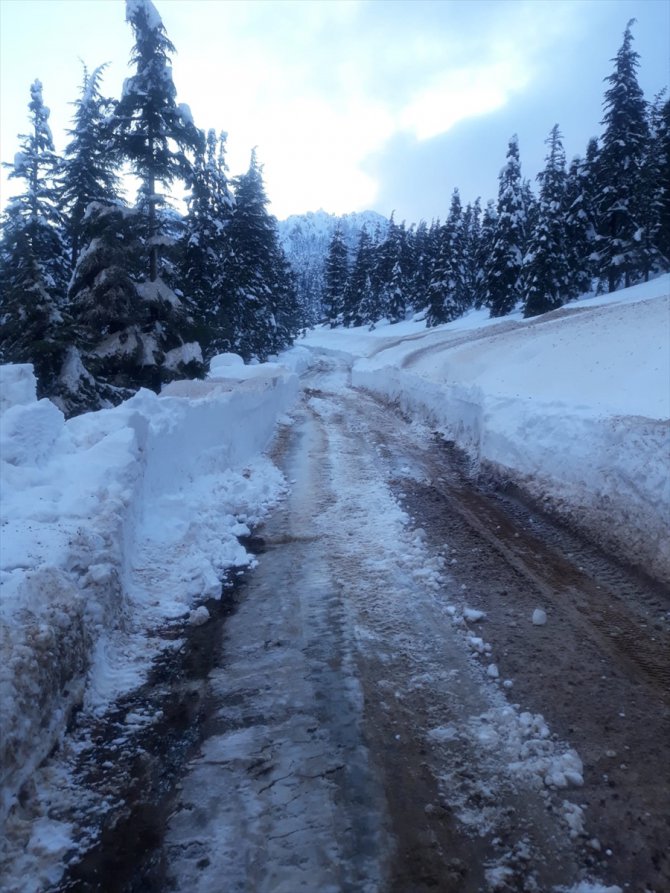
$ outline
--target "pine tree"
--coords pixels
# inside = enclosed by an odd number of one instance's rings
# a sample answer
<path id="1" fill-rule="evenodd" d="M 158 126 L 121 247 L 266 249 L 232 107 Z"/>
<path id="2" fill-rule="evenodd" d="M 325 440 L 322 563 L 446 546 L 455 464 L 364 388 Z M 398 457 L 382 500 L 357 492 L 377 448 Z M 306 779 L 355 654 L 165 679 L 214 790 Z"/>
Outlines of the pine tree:
<path id="1" fill-rule="evenodd" d="M 365 296 L 368 306 L 372 298 L 372 282 L 373 269 L 372 242 L 365 226 L 360 232 L 357 250 L 345 292 L 343 312 L 343 324 L 348 327 L 361 325 L 368 320 L 364 319 L 361 310 L 361 303 Z M 370 317 L 369 307 L 366 307 L 366 317 Z M 370 294 L 367 295 L 368 283 Z"/>
<path id="2" fill-rule="evenodd" d="M 194 151 L 201 146 L 201 134 L 194 126 L 188 106 L 176 104 L 176 89 L 173 82 L 170 58 L 176 49 L 167 36 L 161 19 L 151 0 L 126 0 L 126 19 L 134 30 L 135 42 L 131 58 L 136 68 L 135 74 L 125 81 L 122 97 L 116 108 L 113 123 L 117 149 L 142 182 L 142 196 L 146 206 L 149 259 L 148 279 L 155 283 L 159 274 L 158 266 L 161 230 L 158 209 L 164 199 L 156 190 L 161 186 L 169 186 L 176 178 L 189 179 L 192 170 L 186 151 Z"/>
<path id="3" fill-rule="evenodd" d="M 370 331 L 374 329 L 376 324 L 380 318 L 380 310 L 378 300 L 379 296 L 373 288 L 371 277 L 368 273 L 365 278 L 362 288 L 359 293 L 359 299 L 357 312 L 358 320 L 357 324 L 369 325 Z"/>
<path id="4" fill-rule="evenodd" d="M 670 268 L 670 97 L 657 107 L 654 119 L 654 137 L 658 176 L 658 224 L 655 236 L 655 244 L 663 260 L 663 265 L 666 270 Z"/>
<path id="5" fill-rule="evenodd" d="M 485 276 L 485 301 L 489 308 L 491 317 L 500 317 L 511 312 L 520 296 L 522 266 L 526 237 L 526 206 L 520 168 L 518 140 L 515 134 L 509 142 L 507 157 L 507 161 L 500 174 L 496 225 L 494 239 L 487 262 Z"/>
<path id="6" fill-rule="evenodd" d="M 393 324 L 401 321 L 405 319 L 407 310 L 405 287 L 405 278 L 402 266 L 401 267 L 400 251 L 398 257 L 392 269 L 390 281 L 387 287 L 387 297 L 386 301 L 387 315 L 390 323 Z"/>
<path id="7" fill-rule="evenodd" d="M 263 361 L 276 350 L 279 337 L 275 312 L 277 298 L 276 287 L 281 276 L 277 262 L 283 255 L 279 246 L 276 223 L 267 210 L 268 201 L 263 181 L 262 169 L 253 150 L 248 171 L 234 180 L 236 203 L 228 229 L 230 247 L 227 289 L 232 318 L 232 349 L 238 352 L 246 359 L 256 358 Z"/>
<path id="8" fill-rule="evenodd" d="M 449 314 L 455 309 L 449 290 L 450 280 L 449 281 L 450 271 L 449 261 L 450 241 L 449 232 L 446 225 L 442 225 L 437 232 L 437 251 L 434 257 L 431 273 L 426 295 L 427 301 L 426 325 L 430 327 L 443 323 L 449 318 Z"/>
<path id="9" fill-rule="evenodd" d="M 143 247 L 140 223 L 137 212 L 118 205 L 90 203 L 87 207 L 83 230 L 85 238 L 78 255 L 68 294 L 70 311 L 74 320 L 72 346 L 76 349 L 79 363 L 85 370 L 68 383 L 62 396 L 67 412 L 95 409 L 115 404 L 128 397 L 141 385 L 151 386 L 154 382 L 151 367 L 146 365 L 145 333 L 151 329 L 150 306 L 142 298 L 138 286 L 142 269 Z"/>
<path id="10" fill-rule="evenodd" d="M 642 219 L 644 189 L 643 184 L 643 167 L 650 139 L 645 100 L 636 75 L 640 57 L 632 48 L 632 18 L 626 28 L 622 45 L 614 60 L 615 70 L 606 80 L 610 85 L 605 94 L 603 123 L 604 127 L 599 158 L 598 231 L 598 252 L 601 284 L 611 292 L 623 285 L 628 286 L 641 277 L 646 263 L 641 249 L 645 240 L 644 227 Z"/>
<path id="11" fill-rule="evenodd" d="M 670 100 L 665 99 L 666 88 L 655 97 L 649 108 L 649 124 L 650 138 L 641 174 L 641 183 L 640 220 L 642 231 L 641 242 L 642 272 L 646 282 L 650 275 L 670 269 L 670 233 L 669 229 L 670 183 L 670 166 L 668 157 L 670 153 Z"/>
<path id="12" fill-rule="evenodd" d="M 426 309 L 428 302 L 428 293 L 433 262 L 433 235 L 423 219 L 417 227 L 413 240 L 412 259 L 413 263 L 410 270 L 405 271 L 409 280 L 408 293 L 408 305 L 416 312 Z"/>
<path id="13" fill-rule="evenodd" d="M 477 310 L 485 305 L 488 295 L 486 281 L 488 267 L 494 244 L 497 220 L 497 214 L 494 200 L 488 200 L 482 215 L 475 262 L 477 268 L 476 279 L 476 295 L 474 305 Z"/>
<path id="14" fill-rule="evenodd" d="M 368 321 L 376 322 L 380 319 L 386 317 L 392 322 L 397 322 L 405 316 L 405 302 L 403 291 L 400 262 L 401 254 L 401 228 L 396 224 L 392 213 L 384 237 L 378 231 L 377 242 L 373 250 L 373 275 L 371 281 L 374 294 L 374 299 L 371 304 L 374 308 L 375 318 Z M 395 282 L 392 287 L 394 277 L 394 270 L 396 270 Z"/>
<path id="15" fill-rule="evenodd" d="M 468 203 L 463 214 L 462 228 L 463 250 L 462 282 L 463 292 L 463 311 L 475 306 L 479 298 L 480 268 L 481 214 L 480 198 L 473 203 Z"/>
<path id="16" fill-rule="evenodd" d="M 32 128 L 28 134 L 20 135 L 20 151 L 10 166 L 10 177 L 24 182 L 23 191 L 9 200 L 3 221 L 3 231 L 0 249 L 0 283 L 2 287 L 0 354 L 3 362 L 34 363 L 40 395 L 50 395 L 54 389 L 67 348 L 67 319 L 65 315 L 65 292 L 69 268 L 63 237 L 63 221 L 59 210 L 57 180 L 60 160 L 56 154 L 49 123 L 49 109 L 44 105 L 41 81 L 31 84 L 29 109 Z"/>
<path id="17" fill-rule="evenodd" d="M 217 136 L 214 130 L 210 130 L 203 142 L 205 149 L 197 153 L 194 166 L 180 260 L 181 279 L 197 320 L 200 341 L 207 359 L 216 353 L 230 350 L 233 338 L 231 312 L 227 302 L 226 278 L 228 273 L 230 242 L 228 230 L 236 203 L 228 182 L 225 154 L 226 133 Z"/>
<path id="18" fill-rule="evenodd" d="M 466 241 L 463 226 L 463 214 L 459 191 L 455 189 L 453 193 L 449 213 L 441 234 L 440 252 L 434 268 L 429 288 L 430 303 L 427 315 L 427 325 L 431 326 L 450 321 L 461 315 L 466 310 L 465 275 L 465 255 Z"/>
<path id="19" fill-rule="evenodd" d="M 299 333 L 305 330 L 308 324 L 308 312 L 301 301 L 298 293 L 295 275 L 280 244 L 275 222 L 275 248 L 273 261 L 274 283 L 272 290 L 272 305 L 276 324 L 274 332 L 274 342 L 272 350 L 274 355 L 291 346 Z"/>
<path id="20" fill-rule="evenodd" d="M 113 205 L 119 202 L 119 179 L 117 174 L 118 160 L 111 150 L 109 128 L 106 121 L 114 103 L 100 94 L 100 82 L 106 65 L 102 65 L 90 72 L 84 65 L 81 95 L 75 102 L 74 126 L 67 132 L 72 139 L 66 148 L 62 169 L 62 185 L 61 202 L 67 214 L 67 231 L 69 240 L 71 265 L 75 266 L 82 241 L 86 210 L 91 202 L 107 205 Z"/>
<path id="21" fill-rule="evenodd" d="M 575 298 L 591 290 L 594 272 L 593 253 L 596 238 L 595 183 L 598 152 L 597 140 L 591 139 L 588 144 L 585 159 L 574 158 L 570 166 L 566 181 L 566 214 L 565 225 L 567 250 L 569 285 L 569 298 Z"/>
<path id="22" fill-rule="evenodd" d="M 338 221 L 330 242 L 325 268 L 324 312 L 331 328 L 342 322 L 344 309 L 345 293 L 349 274 L 348 265 L 348 254 L 341 227 Z"/>
<path id="23" fill-rule="evenodd" d="M 536 223 L 531 234 L 529 249 L 524 259 L 524 282 L 525 286 L 524 317 L 534 316 L 559 307 L 569 298 L 569 284 L 565 221 L 565 202 L 566 182 L 565 157 L 558 125 L 554 125 L 546 142 L 549 147 L 545 169 L 537 176 L 541 185 Z"/>

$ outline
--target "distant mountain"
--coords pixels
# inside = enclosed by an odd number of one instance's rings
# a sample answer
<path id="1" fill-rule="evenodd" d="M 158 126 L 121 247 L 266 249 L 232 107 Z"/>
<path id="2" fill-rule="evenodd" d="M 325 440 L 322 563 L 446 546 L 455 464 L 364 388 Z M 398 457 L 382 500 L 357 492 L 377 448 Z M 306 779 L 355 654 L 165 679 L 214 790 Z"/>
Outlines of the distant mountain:
<path id="1" fill-rule="evenodd" d="M 354 212 L 337 217 L 321 210 L 300 215 L 293 215 L 278 223 L 279 238 L 288 260 L 296 276 L 299 297 L 303 306 L 307 309 L 313 323 L 321 318 L 321 305 L 324 277 L 324 266 L 333 233 L 339 221 L 351 257 L 353 257 L 361 230 L 365 227 L 373 238 L 378 228 L 381 235 L 385 234 L 388 224 L 388 219 L 373 211 Z"/>

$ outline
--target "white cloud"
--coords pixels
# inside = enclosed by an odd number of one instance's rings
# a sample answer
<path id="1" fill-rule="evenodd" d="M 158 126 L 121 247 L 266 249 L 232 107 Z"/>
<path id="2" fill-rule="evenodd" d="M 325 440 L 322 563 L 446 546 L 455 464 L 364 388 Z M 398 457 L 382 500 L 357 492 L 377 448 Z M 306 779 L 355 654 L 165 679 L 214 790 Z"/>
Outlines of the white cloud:
<path id="1" fill-rule="evenodd" d="M 524 71 L 519 63 L 501 62 L 487 65 L 443 72 L 439 79 L 420 91 L 399 114 L 398 119 L 403 129 L 409 130 L 421 141 L 444 133 L 461 120 L 491 112 L 505 105 L 513 93 L 525 87 L 529 79 L 528 70 Z"/>

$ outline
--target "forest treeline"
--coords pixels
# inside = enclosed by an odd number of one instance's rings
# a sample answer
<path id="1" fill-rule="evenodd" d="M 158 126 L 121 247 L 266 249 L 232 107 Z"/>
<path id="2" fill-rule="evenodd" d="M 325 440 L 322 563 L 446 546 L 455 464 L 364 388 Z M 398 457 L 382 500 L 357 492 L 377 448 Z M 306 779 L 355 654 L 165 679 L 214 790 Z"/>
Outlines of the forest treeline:
<path id="1" fill-rule="evenodd" d="M 487 307 L 492 317 L 504 316 L 521 305 L 526 318 L 550 311 L 593 289 L 610 292 L 670 270 L 670 103 L 665 89 L 648 104 L 637 81 L 638 55 L 632 48 L 632 20 L 627 26 L 604 97 L 603 135 L 590 140 L 583 157 L 575 157 L 568 166 L 558 124 L 547 137 L 546 165 L 538 177 L 537 194 L 522 176 L 517 136 L 512 137 L 500 176 L 498 198 L 482 207 L 480 200 L 463 207 L 458 189 L 454 190 L 446 220 L 408 227 L 391 220 L 386 232 L 362 232 L 354 255 L 347 251 L 340 231 L 336 229 L 330 243 L 322 284 L 323 312 L 333 326 L 373 325 L 383 318 L 395 323 L 411 313 L 423 312 L 429 326 L 451 321 L 471 308 Z"/>
<path id="2" fill-rule="evenodd" d="M 202 376 L 212 355 L 230 350 L 261 361 L 290 345 L 302 327 L 321 320 L 349 326 L 401 320 L 422 311 L 429 326 L 452 320 L 473 307 L 487 306 L 492 316 L 503 316 L 522 303 L 526 317 L 546 312 L 595 287 L 611 291 L 670 269 L 670 104 L 664 92 L 648 104 L 637 81 L 638 56 L 632 48 L 632 22 L 628 25 L 604 96 L 603 134 L 567 167 L 558 125 L 549 134 L 546 162 L 536 193 L 522 176 L 517 138 L 511 138 L 496 201 L 462 204 L 456 188 L 445 220 L 408 227 L 392 218 L 383 231 L 361 233 L 355 252 L 348 251 L 340 229 L 333 234 L 317 294 L 296 287 L 300 271 L 292 270 L 280 244 L 276 220 L 268 212 L 262 169 L 253 151 L 247 172 L 231 179 L 227 173 L 225 134 L 198 129 L 187 106 L 178 104 L 169 61 L 175 49 L 151 0 L 126 0 L 126 17 L 133 31 L 132 71 L 118 100 L 102 94 L 103 67 L 85 70 L 65 153 L 56 153 L 39 80 L 30 86 L 29 128 L 9 169 L 22 188 L 6 205 L 0 240 L 0 362 L 34 364 L 41 396 L 49 396 L 68 414 L 116 404 L 143 386 L 156 389 L 173 378 Z M 185 213 L 177 212 L 168 199 L 176 181 L 184 184 L 188 194 Z M 139 184 L 136 199 L 129 203 L 122 187 L 131 172 Z"/>

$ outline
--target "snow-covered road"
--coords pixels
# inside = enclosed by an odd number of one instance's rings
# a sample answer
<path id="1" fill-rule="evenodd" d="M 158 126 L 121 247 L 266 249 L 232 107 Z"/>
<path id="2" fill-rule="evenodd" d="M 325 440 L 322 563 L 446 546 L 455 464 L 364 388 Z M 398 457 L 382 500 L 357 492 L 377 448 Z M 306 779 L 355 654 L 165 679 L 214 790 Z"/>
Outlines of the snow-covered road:
<path id="1" fill-rule="evenodd" d="M 574 643 L 548 596 L 552 567 L 543 582 L 521 555 L 529 542 L 511 518 L 491 561 L 480 555 L 483 522 L 476 517 L 478 506 L 463 500 L 458 521 L 463 535 L 445 540 L 442 531 L 421 528 L 421 488 L 459 489 L 458 461 L 441 452 L 426 428 L 406 423 L 380 402 L 343 386 L 349 373 L 345 361 L 322 357 L 307 381 L 305 400 L 277 445 L 276 458 L 293 484 L 289 498 L 261 531 L 267 549 L 226 632 L 219 669 L 210 677 L 215 706 L 210 734 L 183 783 L 165 839 L 168 888 L 202 892 L 225 891 L 450 891 L 571 889 L 588 876 L 613 875 L 611 861 L 638 873 L 642 862 L 620 848 L 625 837 L 600 841 L 597 834 L 619 834 L 611 809 L 592 828 L 586 803 L 598 785 L 587 777 L 573 741 L 561 738 L 540 710 L 561 722 L 561 732 L 571 731 L 554 701 L 573 692 L 570 674 L 552 678 L 551 651 Z M 528 689 L 536 714 L 516 703 L 515 681 L 502 676 L 506 659 L 524 651 L 536 666 L 516 668 L 521 677 L 545 676 L 545 699 Z M 501 600 L 523 642 L 487 641 L 492 628 L 498 631 Z M 538 599 L 550 615 L 551 632 L 532 624 L 528 597 Z M 578 733 L 581 743 L 611 751 L 598 737 L 597 721 Z M 519 590 L 491 604 L 512 573 Z M 504 547 L 505 537 L 525 541 L 514 553 Z M 611 747 L 626 746 L 614 734 Z M 461 561 L 468 581 L 455 571 Z"/>
<path id="2" fill-rule="evenodd" d="M 659 893 L 670 888 L 667 830 L 670 796 L 663 780 L 670 760 L 668 593 L 617 564 L 572 532 L 555 524 L 498 482 L 477 480 L 465 455 L 379 398 L 351 386 L 351 357 L 316 350 L 299 401 L 281 426 L 271 454 L 290 484 L 288 495 L 253 533 L 260 563 L 220 602 L 212 585 L 203 593 L 212 619 L 191 627 L 175 608 L 162 628 L 147 630 L 147 648 L 164 649 L 145 682 L 74 725 L 61 748 L 40 770 L 38 807 L 14 810 L 7 868 L 8 890 L 225 893 L 488 893 L 495 890 L 534 893 Z M 135 548 L 131 592 L 149 603 L 179 589 L 169 561 L 179 559 L 175 546 L 161 552 L 155 535 L 170 528 L 170 499 L 147 500 Z M 211 554 L 217 513 L 199 514 L 197 531 L 206 530 Z"/>

